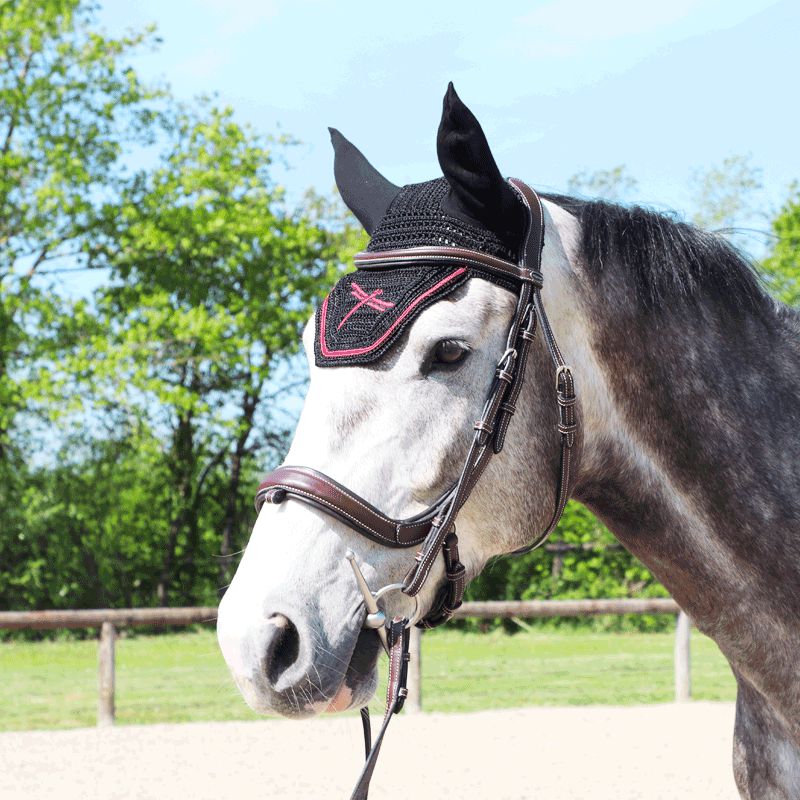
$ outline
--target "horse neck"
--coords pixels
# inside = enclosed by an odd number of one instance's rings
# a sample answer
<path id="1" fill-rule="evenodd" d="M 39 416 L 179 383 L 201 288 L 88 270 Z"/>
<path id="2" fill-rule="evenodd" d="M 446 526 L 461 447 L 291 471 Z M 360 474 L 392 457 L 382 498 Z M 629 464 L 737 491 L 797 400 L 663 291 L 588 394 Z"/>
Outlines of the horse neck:
<path id="1" fill-rule="evenodd" d="M 702 631 L 716 640 L 736 671 L 769 697 L 782 695 L 781 704 L 797 717 L 800 699 L 797 677 L 800 649 L 800 633 L 795 622 L 800 612 L 800 476 L 794 465 L 800 445 L 797 404 L 800 393 L 800 353 L 796 318 L 786 311 L 774 310 L 766 316 L 734 309 L 733 303 L 702 296 L 653 311 L 631 300 L 624 275 L 605 264 L 602 285 L 576 271 L 555 270 L 550 292 L 557 336 L 575 365 L 583 437 L 573 496 L 594 511 L 621 541 L 661 581 Z"/>

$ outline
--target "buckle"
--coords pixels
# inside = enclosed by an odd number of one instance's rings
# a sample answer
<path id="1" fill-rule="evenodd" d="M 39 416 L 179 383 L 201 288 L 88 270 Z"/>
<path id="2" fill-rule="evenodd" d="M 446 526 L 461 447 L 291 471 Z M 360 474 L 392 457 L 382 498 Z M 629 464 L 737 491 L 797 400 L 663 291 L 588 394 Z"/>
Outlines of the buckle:
<path id="1" fill-rule="evenodd" d="M 560 380 L 562 375 L 571 375 L 571 366 L 564 364 L 565 365 L 558 366 L 556 370 L 556 377 L 555 379 L 556 383 L 556 387 L 558 390 Z"/>

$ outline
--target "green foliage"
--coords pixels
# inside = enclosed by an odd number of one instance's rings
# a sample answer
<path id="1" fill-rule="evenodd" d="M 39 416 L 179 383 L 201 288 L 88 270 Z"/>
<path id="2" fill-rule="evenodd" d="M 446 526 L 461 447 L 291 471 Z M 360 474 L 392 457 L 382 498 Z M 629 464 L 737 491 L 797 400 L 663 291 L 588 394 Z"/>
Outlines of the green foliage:
<path id="1" fill-rule="evenodd" d="M 0 461 L 10 458 L 10 451 L 24 434 L 31 412 L 50 420 L 62 403 L 61 376 L 50 374 L 66 337 L 75 332 L 75 322 L 83 311 L 55 293 L 48 274 L 65 262 L 79 268 L 88 261 L 90 242 L 99 220 L 102 200 L 113 193 L 123 147 L 134 136 L 141 141 L 155 113 L 150 104 L 158 95 L 142 85 L 124 62 L 132 52 L 153 40 L 151 30 L 114 40 L 99 34 L 90 27 L 94 9 L 75 0 L 8 0 L 0 5 L 0 207 Z"/>
<path id="2" fill-rule="evenodd" d="M 775 296 L 793 307 L 800 307 L 800 184 L 795 183 L 791 188 L 789 197 L 772 224 L 772 229 L 775 236 L 773 247 L 761 265 L 763 274 Z"/>
<path id="3" fill-rule="evenodd" d="M 191 112 L 179 109 L 170 123 L 168 142 L 156 168 L 139 172 L 121 194 L 121 202 L 108 208 L 104 245 L 96 247 L 95 258 L 111 268 L 111 283 L 98 292 L 99 328 L 78 354 L 77 370 L 91 366 L 97 392 L 106 406 L 131 403 L 131 412 L 145 419 L 149 427 L 169 437 L 163 454 L 172 495 L 161 525 L 166 543 L 156 598 L 163 603 L 185 596 L 174 580 L 180 551 L 197 558 L 204 534 L 199 517 L 215 492 L 215 480 L 226 480 L 229 502 L 217 529 L 223 536 L 220 582 L 224 582 L 242 519 L 238 502 L 243 470 L 283 437 L 269 406 L 277 398 L 271 380 L 274 368 L 296 352 L 304 326 L 322 289 L 331 283 L 338 268 L 339 241 L 350 229 L 332 233 L 312 215 L 286 208 L 282 189 L 270 179 L 274 150 L 288 147 L 286 140 L 266 141 L 235 122 L 231 110 L 200 106 Z"/>
<path id="4" fill-rule="evenodd" d="M 125 440 L 106 440 L 93 443 L 95 450 L 87 452 L 80 441 L 70 441 L 57 466 L 35 470 L 29 475 L 21 498 L 24 510 L 17 538 L 26 548 L 27 557 L 16 571 L 0 573 L 0 605 L 59 608 L 148 604 L 153 591 L 146 581 L 160 550 L 153 534 L 159 513 L 163 512 L 166 476 L 153 442 L 142 436 Z"/>
<path id="5" fill-rule="evenodd" d="M 584 507 L 570 500 L 557 527 L 547 545 L 527 555 L 497 559 L 488 565 L 482 574 L 468 588 L 467 599 L 536 599 L 613 598 L 667 596 L 666 591 L 637 559 L 619 546 L 610 531 Z M 632 615 L 628 618 L 619 617 L 581 618 L 556 621 L 556 625 L 585 626 L 606 629 L 662 630 L 671 623 L 665 616 Z M 506 621 L 503 626 L 513 630 L 514 624 Z M 468 623 L 469 628 L 479 623 Z"/>
<path id="6" fill-rule="evenodd" d="M 150 91 L 124 62 L 134 50 L 155 41 L 151 30 L 113 40 L 94 31 L 94 5 L 76 2 L 9 2 L 0 6 L 0 40 L 8 68 L 0 75 L 0 460 L 4 504 L 0 512 L 0 604 L 14 608 L 214 602 L 251 522 L 249 490 L 257 475 L 285 447 L 287 422 L 277 418 L 293 379 L 285 364 L 298 347 L 301 330 L 320 291 L 333 281 L 340 259 L 356 242 L 353 223 L 335 202 L 308 195 L 299 209 L 289 208 L 272 176 L 273 158 L 284 158 L 291 141 L 265 139 L 235 121 L 232 112 L 200 100 L 185 108 L 163 91 Z M 58 288 L 61 271 L 105 268 L 107 277 L 89 300 L 67 300 Z M 149 165 L 131 174 L 121 167 L 124 157 L 147 148 Z M 52 450 L 61 450 L 42 460 L 35 449 Z"/>

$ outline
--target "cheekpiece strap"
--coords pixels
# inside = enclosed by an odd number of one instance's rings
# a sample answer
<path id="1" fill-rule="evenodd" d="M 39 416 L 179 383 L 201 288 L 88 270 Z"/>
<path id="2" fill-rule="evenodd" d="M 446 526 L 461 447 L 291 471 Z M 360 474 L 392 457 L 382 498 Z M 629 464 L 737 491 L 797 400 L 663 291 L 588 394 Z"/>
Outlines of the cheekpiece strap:
<path id="1" fill-rule="evenodd" d="M 394 617 L 386 626 L 389 645 L 389 673 L 387 685 L 386 704 L 383 721 L 374 743 L 367 753 L 365 764 L 349 800 L 367 800 L 370 783 L 380 751 L 383 739 L 392 717 L 402 709 L 407 693 L 407 679 L 410 656 L 410 636 L 409 619 L 402 617 Z M 364 727 L 365 745 L 368 741 L 369 714 L 362 713 L 362 723 Z"/>

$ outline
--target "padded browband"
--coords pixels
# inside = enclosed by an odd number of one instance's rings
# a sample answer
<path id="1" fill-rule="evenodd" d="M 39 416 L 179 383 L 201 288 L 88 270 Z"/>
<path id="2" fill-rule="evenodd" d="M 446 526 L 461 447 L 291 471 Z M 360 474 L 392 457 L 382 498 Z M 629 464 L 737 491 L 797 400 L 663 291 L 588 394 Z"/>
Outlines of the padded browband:
<path id="1" fill-rule="evenodd" d="M 516 264 L 479 251 L 463 248 L 429 246 L 387 250 L 376 252 L 364 251 L 356 254 L 354 258 L 356 266 L 363 270 L 371 270 L 383 268 L 395 268 L 416 263 L 423 263 L 440 265 L 450 263 L 462 266 L 466 264 L 476 269 L 488 272 L 520 282 L 532 284 L 535 290 L 541 289 L 543 285 L 543 276 L 541 271 Z"/>

